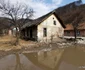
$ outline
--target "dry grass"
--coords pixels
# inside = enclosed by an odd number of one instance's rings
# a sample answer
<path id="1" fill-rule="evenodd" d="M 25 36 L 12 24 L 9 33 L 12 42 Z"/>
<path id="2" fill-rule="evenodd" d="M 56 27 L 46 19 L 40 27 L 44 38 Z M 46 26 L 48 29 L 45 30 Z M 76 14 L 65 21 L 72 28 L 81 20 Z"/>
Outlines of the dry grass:
<path id="1" fill-rule="evenodd" d="M 39 43 L 31 41 L 24 41 L 26 40 L 19 39 L 19 45 L 15 46 L 14 43 L 16 42 L 16 38 L 11 36 L 3 36 L 1 37 L 0 38 L 0 50 L 2 50 L 6 51 L 20 49 L 25 48 L 29 49 L 30 47 L 31 49 L 39 47 L 40 48 L 44 48 L 48 47 L 46 48 L 50 47 L 54 47 L 54 48 L 59 46 L 56 44 L 52 44 L 52 46 L 50 46 L 50 44 L 43 43 Z M 79 45 L 72 45 L 73 47 L 77 46 L 76 47 L 82 50 L 85 50 L 85 45 L 81 45 L 77 44 Z M 70 46 L 69 45 L 69 47 L 70 47 Z"/>
<path id="2" fill-rule="evenodd" d="M 16 42 L 16 38 L 11 36 L 4 36 L 0 37 L 0 50 L 6 50 L 4 51 L 12 50 L 13 48 L 13 50 L 17 49 L 21 49 L 22 47 L 26 48 L 25 47 L 33 46 L 37 43 L 31 41 L 27 41 L 19 39 L 19 45 L 15 46 L 14 43 Z"/>
<path id="3" fill-rule="evenodd" d="M 15 38 L 10 36 L 3 36 L 1 37 L 0 38 L 0 50 L 10 50 L 14 48 L 16 46 L 12 45 L 12 42 L 16 41 L 15 40 Z"/>

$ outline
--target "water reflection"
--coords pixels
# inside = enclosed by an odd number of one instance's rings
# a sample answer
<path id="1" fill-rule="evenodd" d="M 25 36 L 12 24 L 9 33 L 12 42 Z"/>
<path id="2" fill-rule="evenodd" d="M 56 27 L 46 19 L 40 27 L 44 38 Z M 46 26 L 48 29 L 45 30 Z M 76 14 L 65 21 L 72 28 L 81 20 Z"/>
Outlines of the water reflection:
<path id="1" fill-rule="evenodd" d="M 48 69 L 49 70 L 50 69 L 54 69 L 57 65 L 62 55 L 64 50 L 60 50 L 56 49 L 58 50 L 45 51 L 41 51 L 34 53 L 29 53 L 31 54 L 25 53 L 24 54 L 29 60 L 37 65 L 42 67 L 43 68 L 47 70 Z"/>
<path id="2" fill-rule="evenodd" d="M 66 48 L 68 49 L 63 50 L 65 49 L 57 49 L 49 51 L 42 51 L 31 53 L 17 54 L 19 53 L 9 55 L 4 57 L 1 59 L 0 60 L 0 70 L 85 70 L 85 52 L 82 51 L 78 49 L 72 48 Z"/>
<path id="3" fill-rule="evenodd" d="M 79 49 L 71 48 L 69 49 L 70 48 L 66 49 L 66 50 L 63 55 L 62 58 L 61 63 L 59 67 L 59 70 L 69 70 L 67 69 L 72 70 L 85 70 L 85 68 L 81 67 L 84 66 L 85 66 L 85 52 L 84 52 Z"/>
<path id="4" fill-rule="evenodd" d="M 42 69 L 35 65 L 30 61 L 22 54 L 14 54 L 6 56 L 4 58 L 0 59 L 0 70 L 42 70 Z"/>

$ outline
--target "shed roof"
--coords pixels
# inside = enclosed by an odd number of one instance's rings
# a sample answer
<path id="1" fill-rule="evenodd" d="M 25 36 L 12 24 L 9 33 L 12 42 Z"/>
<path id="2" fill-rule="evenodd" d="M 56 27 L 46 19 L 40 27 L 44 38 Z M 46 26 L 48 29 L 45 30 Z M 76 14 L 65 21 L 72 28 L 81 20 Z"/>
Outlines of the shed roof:
<path id="1" fill-rule="evenodd" d="M 22 26 L 22 30 L 23 29 L 27 27 L 36 26 L 38 25 L 46 19 L 51 15 L 54 14 L 64 29 L 65 27 L 65 26 L 62 21 L 57 15 L 55 12 L 56 11 L 53 11 L 43 16 L 32 21 L 27 22 L 26 24 Z"/>

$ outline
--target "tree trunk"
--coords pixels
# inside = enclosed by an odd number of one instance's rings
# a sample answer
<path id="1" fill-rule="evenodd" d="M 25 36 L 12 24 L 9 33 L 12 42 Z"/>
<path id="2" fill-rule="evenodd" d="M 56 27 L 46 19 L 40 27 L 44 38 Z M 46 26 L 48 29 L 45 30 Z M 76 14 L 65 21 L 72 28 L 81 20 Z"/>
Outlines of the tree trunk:
<path id="1" fill-rule="evenodd" d="M 76 36 L 77 30 L 78 29 L 74 28 L 74 34 L 75 40 L 76 42 L 77 34 Z"/>
<path id="2" fill-rule="evenodd" d="M 14 44 L 18 45 L 19 43 L 19 35 L 18 31 L 19 33 L 17 26 L 16 29 L 16 43 Z"/>
<path id="3" fill-rule="evenodd" d="M 19 28 L 19 38 L 21 38 L 22 37 L 21 28 L 20 26 Z"/>

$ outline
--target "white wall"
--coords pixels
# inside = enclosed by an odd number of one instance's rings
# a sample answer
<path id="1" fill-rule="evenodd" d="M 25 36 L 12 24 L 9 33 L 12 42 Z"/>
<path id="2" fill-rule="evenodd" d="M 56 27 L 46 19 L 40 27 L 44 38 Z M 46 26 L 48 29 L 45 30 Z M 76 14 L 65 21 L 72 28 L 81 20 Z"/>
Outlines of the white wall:
<path id="1" fill-rule="evenodd" d="M 37 32 L 38 41 L 42 41 L 40 42 L 45 41 L 50 41 L 52 39 L 52 35 L 54 39 L 58 39 L 59 37 L 63 37 L 64 33 L 64 29 L 56 18 L 55 15 L 51 14 L 53 15 L 50 16 L 40 24 L 39 24 L 37 29 L 38 31 L 37 30 L 38 34 Z M 43 28 L 47 28 L 47 37 L 43 37 Z M 55 20 L 56 21 L 56 25 L 54 25 L 53 21 Z M 54 18 L 54 19 L 53 20 L 53 18 Z"/>

